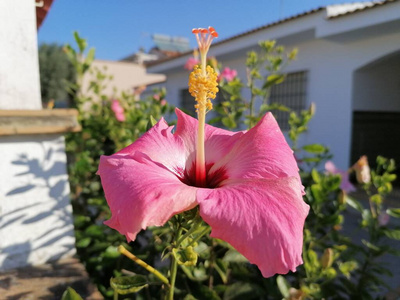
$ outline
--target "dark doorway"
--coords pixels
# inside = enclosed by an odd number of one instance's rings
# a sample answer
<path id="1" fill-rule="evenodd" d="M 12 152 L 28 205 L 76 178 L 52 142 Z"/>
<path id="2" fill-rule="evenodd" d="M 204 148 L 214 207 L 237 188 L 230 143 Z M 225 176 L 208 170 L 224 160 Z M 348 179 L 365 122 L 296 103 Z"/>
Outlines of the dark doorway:
<path id="1" fill-rule="evenodd" d="M 360 156 L 367 155 L 369 159 L 369 163 L 373 168 L 375 165 L 375 160 L 378 155 L 395 159 L 397 166 L 397 176 L 396 185 L 399 185 L 400 180 L 400 112 L 369 112 L 354 111 L 353 116 L 352 143 L 351 158 L 351 165 L 358 160 Z"/>

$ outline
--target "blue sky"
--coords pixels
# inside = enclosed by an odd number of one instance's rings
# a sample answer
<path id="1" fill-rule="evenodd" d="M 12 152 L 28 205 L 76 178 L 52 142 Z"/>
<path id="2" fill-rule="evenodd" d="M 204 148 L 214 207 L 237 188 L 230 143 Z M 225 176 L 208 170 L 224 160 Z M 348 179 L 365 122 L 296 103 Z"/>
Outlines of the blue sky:
<path id="1" fill-rule="evenodd" d="M 38 34 L 39 43 L 56 43 L 60 44 L 73 43 L 72 32 L 76 30 L 80 35 L 88 40 L 89 45 L 96 48 L 96 59 L 118 60 L 135 52 L 142 46 L 147 50 L 152 46 L 151 34 L 162 34 L 174 36 L 182 36 L 190 38 L 191 46 L 195 48 L 195 40 L 191 33 L 191 28 L 213 26 L 217 30 L 221 39 L 300 13 L 316 8 L 332 4 L 346 3 L 346 0 L 232 0 L 228 1 L 214 0 L 201 0 L 197 1 L 186 0 L 55 0 Z"/>

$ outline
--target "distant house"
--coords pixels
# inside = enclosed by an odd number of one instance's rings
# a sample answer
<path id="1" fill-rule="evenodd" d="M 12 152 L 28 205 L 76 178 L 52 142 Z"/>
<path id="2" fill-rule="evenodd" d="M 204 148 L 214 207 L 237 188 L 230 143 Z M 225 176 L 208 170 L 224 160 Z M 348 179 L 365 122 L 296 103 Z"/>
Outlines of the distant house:
<path id="1" fill-rule="evenodd" d="M 133 91 L 134 89 L 149 85 L 165 82 L 166 76 L 162 74 L 148 74 L 145 68 L 142 64 L 132 63 L 134 62 L 120 61 L 95 60 L 92 64 L 92 70 L 99 70 L 103 73 L 112 76 L 112 80 L 107 83 L 104 90 L 104 94 L 110 97 L 116 97 L 114 87 L 118 92 L 125 91 Z M 95 75 L 90 73 L 86 73 L 83 79 L 83 90 L 87 90 Z"/>
<path id="2" fill-rule="evenodd" d="M 176 57 L 186 52 L 190 49 L 188 38 L 178 37 L 174 37 L 158 34 L 154 34 L 152 38 L 154 45 L 147 53 L 142 49 L 135 53 L 119 61 L 95 60 L 92 65 L 92 68 L 100 70 L 104 73 L 113 77 L 112 81 L 107 85 L 104 91 L 105 94 L 111 97 L 115 96 L 114 88 L 120 91 L 132 90 L 144 86 L 157 84 L 165 82 L 166 76 L 162 74 L 147 73 L 144 63 Z M 86 90 L 93 78 L 93 74 L 85 74 L 83 82 L 83 89 Z"/>
<path id="3" fill-rule="evenodd" d="M 248 31 L 214 43 L 210 50 L 210 55 L 215 57 L 225 66 L 237 69 L 239 77 L 246 79 L 245 58 L 248 51 L 258 49 L 257 45 L 259 41 L 273 39 L 290 49 L 294 47 L 300 48 L 298 58 L 287 69 L 287 80 L 279 86 L 279 91 L 286 96 L 275 99 L 293 107 L 306 108 L 313 102 L 316 104 L 317 112 L 310 125 L 310 129 L 303 139 L 303 143 L 320 143 L 329 146 L 334 155 L 334 162 L 342 168 L 348 168 L 361 154 L 366 154 L 373 158 L 379 154 L 395 158 L 400 162 L 400 1 L 386 1 L 355 3 L 322 7 Z M 178 56 L 147 64 L 147 72 L 164 73 L 167 79 L 163 84 L 167 89 L 169 102 L 180 107 L 187 93 L 188 72 L 182 68 L 187 60 L 192 54 L 191 50 Z"/>

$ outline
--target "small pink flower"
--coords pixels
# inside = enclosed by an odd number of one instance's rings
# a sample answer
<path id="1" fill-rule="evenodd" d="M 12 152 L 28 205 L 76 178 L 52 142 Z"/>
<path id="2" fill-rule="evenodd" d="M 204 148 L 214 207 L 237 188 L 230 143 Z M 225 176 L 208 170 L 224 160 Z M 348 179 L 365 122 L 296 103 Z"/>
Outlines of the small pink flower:
<path id="1" fill-rule="evenodd" d="M 154 94 L 153 97 L 155 100 L 160 100 L 160 95 L 158 94 Z"/>
<path id="2" fill-rule="evenodd" d="M 310 207 L 302 199 L 303 190 L 294 156 L 272 114 L 266 114 L 257 125 L 248 131 L 232 132 L 205 124 L 205 153 L 206 173 L 205 186 L 199 187 L 196 177 L 196 136 L 198 121 L 177 109 L 178 122 L 175 132 L 163 119 L 134 143 L 113 155 L 101 157 L 99 171 L 106 198 L 112 213 L 111 219 L 104 223 L 125 235 L 128 241 L 134 240 L 139 231 L 150 226 L 162 226 L 174 215 L 191 209 L 199 205 L 200 215 L 212 228 L 211 236 L 228 242 L 250 261 L 258 266 L 265 278 L 277 273 L 284 274 L 290 270 L 295 271 L 296 267 L 302 263 L 303 226 Z"/>
<path id="3" fill-rule="evenodd" d="M 167 103 L 168 102 L 164 99 L 163 98 L 160 102 L 161 107 L 162 106 L 165 106 Z"/>
<path id="4" fill-rule="evenodd" d="M 197 59 L 193 57 L 189 57 L 184 66 L 185 69 L 191 71 L 193 70 L 194 66 L 200 63 L 201 62 Z"/>
<path id="5" fill-rule="evenodd" d="M 346 171 L 338 169 L 336 167 L 332 161 L 327 161 L 325 164 L 325 170 L 326 170 L 328 174 L 340 174 L 342 179 L 340 187 L 342 190 L 348 193 L 348 192 L 352 192 L 356 190 L 356 188 L 351 183 L 349 180 L 349 173 Z"/>
<path id="6" fill-rule="evenodd" d="M 113 99 L 111 104 L 111 108 L 114 113 L 117 120 L 121 122 L 124 122 L 126 118 L 125 117 L 124 110 L 122 106 L 120 104 L 118 100 L 114 99 Z"/>
<path id="7" fill-rule="evenodd" d="M 221 74 L 220 73 L 220 78 L 224 79 L 228 82 L 232 81 L 237 75 L 237 71 L 233 69 L 228 68 L 230 67 L 225 67 Z"/>

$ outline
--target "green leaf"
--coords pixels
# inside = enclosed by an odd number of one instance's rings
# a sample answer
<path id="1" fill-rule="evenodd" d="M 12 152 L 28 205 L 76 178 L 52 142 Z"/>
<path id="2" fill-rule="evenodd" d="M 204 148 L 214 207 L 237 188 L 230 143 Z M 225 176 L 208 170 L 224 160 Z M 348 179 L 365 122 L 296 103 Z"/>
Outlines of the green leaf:
<path id="1" fill-rule="evenodd" d="M 358 266 L 357 262 L 353 261 L 350 261 L 346 262 L 339 264 L 339 268 L 342 273 L 348 278 L 350 278 L 351 272 L 357 268 Z"/>
<path id="2" fill-rule="evenodd" d="M 389 208 L 391 209 L 387 209 L 386 212 L 389 215 L 396 218 L 400 218 L 400 208 Z"/>
<path id="3" fill-rule="evenodd" d="M 388 229 L 383 231 L 384 234 L 391 239 L 398 240 L 400 240 L 400 229 L 396 229 L 390 230 L 392 229 Z"/>
<path id="4" fill-rule="evenodd" d="M 310 153 L 316 154 L 320 154 L 326 152 L 326 148 L 323 146 L 319 144 L 310 144 L 302 147 L 302 149 Z"/>
<path id="5" fill-rule="evenodd" d="M 283 82 L 285 78 L 285 76 L 281 74 L 272 74 L 267 77 L 266 81 L 263 86 L 263 89 L 266 89 L 272 86 Z"/>
<path id="6" fill-rule="evenodd" d="M 91 237 L 87 237 L 85 238 L 84 238 L 76 242 L 76 247 L 79 248 L 86 248 L 90 243 L 92 239 Z"/>
<path id="7" fill-rule="evenodd" d="M 148 283 L 146 277 L 141 275 L 136 275 L 130 277 L 126 276 L 115 278 L 111 278 L 110 280 L 110 284 L 113 289 L 119 294 L 123 294 L 122 295 L 131 293 L 135 293 L 148 286 Z"/>
<path id="8" fill-rule="evenodd" d="M 61 300 L 83 300 L 83 299 L 75 290 L 70 287 L 68 287 L 66 291 L 63 294 Z"/>
<path id="9" fill-rule="evenodd" d="M 118 251 L 117 247 L 112 246 L 108 246 L 104 253 L 103 252 L 103 257 L 110 258 L 116 258 L 121 256 L 120 252 Z"/>
<path id="10" fill-rule="evenodd" d="M 242 282 L 235 282 L 235 283 L 231 285 L 226 289 L 223 299 L 226 300 L 240 300 L 244 299 L 248 300 L 253 299 L 260 299 L 261 293 L 260 288 L 256 285 L 248 283 Z"/>
<path id="11" fill-rule="evenodd" d="M 80 38 L 80 37 L 77 31 L 74 31 L 73 35 L 81 53 L 86 49 L 87 45 L 87 43 L 85 39 Z"/>
<path id="12" fill-rule="evenodd" d="M 278 275 L 276 281 L 277 279 L 277 283 L 279 290 L 284 298 L 289 298 L 290 294 L 289 293 L 290 286 L 291 287 L 289 283 L 282 275 Z"/>
<path id="13" fill-rule="evenodd" d="M 322 203 L 324 200 L 324 194 L 322 190 L 322 187 L 318 184 L 313 184 L 311 187 L 312 194 L 316 203 Z"/>
<path id="14" fill-rule="evenodd" d="M 225 254 L 222 260 L 225 262 L 243 263 L 245 263 L 249 261 L 241 254 L 237 251 L 233 249 L 229 249 Z"/>
<path id="15" fill-rule="evenodd" d="M 151 126 L 153 126 L 157 124 L 157 120 L 151 115 L 150 116 L 150 122 Z"/>
<path id="16" fill-rule="evenodd" d="M 370 199 L 373 203 L 377 204 L 381 204 L 383 200 L 380 194 L 375 194 L 371 196 Z"/>
<path id="17" fill-rule="evenodd" d="M 316 169 L 312 169 L 311 174 L 312 177 L 315 183 L 320 183 L 321 181 L 321 177 L 319 173 Z"/>
<path id="18" fill-rule="evenodd" d="M 195 266 L 197 262 L 198 256 L 198 255 L 195 251 L 192 246 L 183 249 L 179 248 L 180 249 L 174 248 L 172 249 L 172 253 L 177 261 L 178 265 L 191 266 Z"/>
<path id="19" fill-rule="evenodd" d="M 346 203 L 350 206 L 357 210 L 357 211 L 361 212 L 363 211 L 363 207 L 358 200 L 355 199 L 351 197 L 347 196 L 346 199 Z"/>
<path id="20" fill-rule="evenodd" d="M 95 50 L 94 48 L 90 48 L 88 52 L 85 60 L 85 65 L 86 63 L 89 67 L 91 65 L 94 59 L 95 55 Z"/>
<path id="21" fill-rule="evenodd" d="M 103 236 L 103 228 L 100 226 L 94 224 L 90 226 L 85 230 L 86 235 L 90 236 L 91 237 L 99 237 Z"/>
<path id="22" fill-rule="evenodd" d="M 228 128 L 233 129 L 231 128 L 236 128 L 237 125 L 235 121 L 231 118 L 227 117 L 223 117 L 221 121 L 222 121 L 223 125 L 227 127 Z"/>

